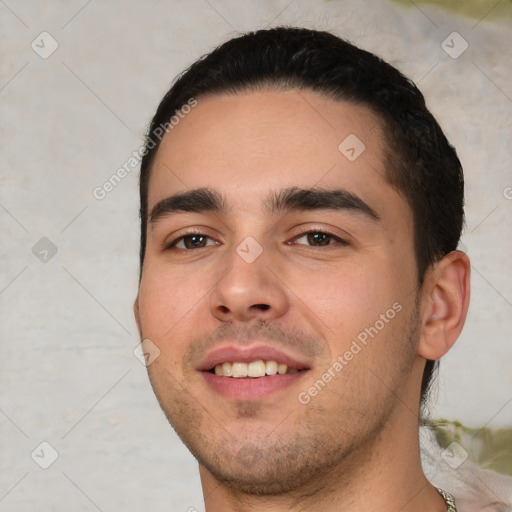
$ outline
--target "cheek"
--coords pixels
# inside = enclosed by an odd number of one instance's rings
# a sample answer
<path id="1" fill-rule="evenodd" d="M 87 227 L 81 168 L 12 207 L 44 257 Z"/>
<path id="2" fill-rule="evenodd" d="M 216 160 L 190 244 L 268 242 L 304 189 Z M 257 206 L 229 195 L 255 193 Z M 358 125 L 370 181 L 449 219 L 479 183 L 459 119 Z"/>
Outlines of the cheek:
<path id="1" fill-rule="evenodd" d="M 374 277 L 360 265 L 354 264 L 345 264 L 342 270 L 334 268 L 317 269 L 313 272 L 305 272 L 298 270 L 289 275 L 290 286 L 297 298 L 297 305 L 301 310 L 305 306 L 320 320 L 328 337 L 335 333 L 340 341 L 346 339 L 356 330 L 361 328 L 379 307 L 379 303 L 383 300 L 383 295 Z"/>
<path id="2" fill-rule="evenodd" d="M 180 318 L 185 317 L 195 309 L 205 298 L 211 285 L 208 280 L 208 276 L 194 268 L 174 268 L 164 263 L 154 262 L 148 262 L 145 266 L 139 293 L 139 304 L 143 326 L 148 330 L 160 332 L 170 329 Z"/>
<path id="3" fill-rule="evenodd" d="M 177 369 L 187 347 L 187 343 L 197 326 L 197 308 L 204 308 L 204 302 L 209 286 L 199 277 L 192 277 L 186 272 L 172 272 L 168 269 L 149 265 L 144 271 L 139 290 L 139 313 L 143 339 L 149 339 L 158 346 L 162 360 L 168 366 Z"/>
<path id="4" fill-rule="evenodd" d="M 368 327 L 374 325 L 396 302 L 403 303 L 404 293 L 400 290 L 404 286 L 400 279 L 399 269 L 388 261 L 381 260 L 365 266 L 364 258 L 354 261 L 345 261 L 342 269 L 332 267 L 318 268 L 313 272 L 303 272 L 298 269 L 289 275 L 290 287 L 297 298 L 296 302 L 299 308 L 311 312 L 329 343 L 333 355 L 344 352 L 353 340 Z"/>
<path id="5" fill-rule="evenodd" d="M 144 336 L 149 337 L 153 336 L 159 338 L 173 325 L 173 319 L 180 313 L 180 304 L 184 304 L 177 299 L 177 285 L 164 274 L 158 274 L 149 272 L 145 272 L 140 285 L 139 294 L 139 308 L 143 332 Z M 181 295 L 183 291 L 178 292 Z"/>

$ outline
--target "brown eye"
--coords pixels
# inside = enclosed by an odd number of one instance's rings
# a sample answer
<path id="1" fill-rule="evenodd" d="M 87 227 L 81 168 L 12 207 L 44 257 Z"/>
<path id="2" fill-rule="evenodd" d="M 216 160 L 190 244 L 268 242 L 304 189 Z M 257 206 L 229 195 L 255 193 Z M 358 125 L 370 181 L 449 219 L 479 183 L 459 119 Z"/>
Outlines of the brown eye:
<path id="1" fill-rule="evenodd" d="M 180 250 L 190 250 L 197 249 L 205 247 L 209 245 L 217 245 L 217 242 L 211 241 L 214 243 L 206 243 L 211 240 L 208 236 L 198 233 L 193 234 L 185 235 L 177 239 L 168 246 L 168 249 L 176 248 Z"/>
<path id="2" fill-rule="evenodd" d="M 341 244 L 346 246 L 346 242 L 338 237 L 329 233 L 324 232 L 320 231 L 310 231 L 303 234 L 296 239 L 296 242 L 303 243 L 299 240 L 305 239 L 308 245 L 315 247 L 322 247 L 332 245 L 337 242 L 343 243 Z"/>
<path id="3" fill-rule="evenodd" d="M 206 237 L 202 235 L 189 235 L 183 238 L 184 244 L 187 249 L 194 249 L 200 247 L 204 247 L 206 244 L 207 237 Z"/>
<path id="4" fill-rule="evenodd" d="M 332 237 L 325 233 L 317 232 L 315 233 L 311 233 L 307 234 L 307 239 L 310 244 L 313 245 L 317 244 L 321 246 L 329 245 L 329 244 L 332 239 Z"/>

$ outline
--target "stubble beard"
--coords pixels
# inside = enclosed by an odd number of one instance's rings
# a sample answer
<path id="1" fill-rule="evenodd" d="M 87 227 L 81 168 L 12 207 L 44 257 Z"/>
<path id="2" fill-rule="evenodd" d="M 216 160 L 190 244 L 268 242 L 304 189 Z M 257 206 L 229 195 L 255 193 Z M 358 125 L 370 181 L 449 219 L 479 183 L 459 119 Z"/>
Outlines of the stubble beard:
<path id="1" fill-rule="evenodd" d="M 242 426 L 237 437 L 231 434 L 227 425 L 209 413 L 189 391 L 173 377 L 165 376 L 166 370 L 155 363 L 150 375 L 150 380 L 160 405 L 168 420 L 180 438 L 200 464 L 222 485 L 248 495 L 259 496 L 293 495 L 312 496 L 330 482 L 337 486 L 348 484 L 356 466 L 362 466 L 371 456 L 372 446 L 385 426 L 398 401 L 397 394 L 393 391 L 403 385 L 409 375 L 415 358 L 419 325 L 418 305 L 403 328 L 401 342 L 394 345 L 398 348 L 392 356 L 394 367 L 391 381 L 396 387 L 388 385 L 384 394 L 376 402 L 360 404 L 356 393 L 351 397 L 344 393 L 335 409 L 324 406 L 321 400 L 304 405 L 300 421 L 277 417 L 274 430 L 270 432 L 255 433 L 250 424 L 257 420 L 261 404 L 239 403 L 235 404 L 235 416 Z M 328 387 L 321 392 L 329 393 Z M 365 391 L 365 396 L 373 394 Z"/>

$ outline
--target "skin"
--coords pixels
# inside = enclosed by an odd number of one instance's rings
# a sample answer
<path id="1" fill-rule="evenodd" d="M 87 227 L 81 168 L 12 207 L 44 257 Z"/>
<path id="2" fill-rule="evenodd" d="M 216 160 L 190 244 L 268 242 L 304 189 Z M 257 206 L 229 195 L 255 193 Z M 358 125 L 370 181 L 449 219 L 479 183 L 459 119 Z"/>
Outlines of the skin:
<path id="1" fill-rule="evenodd" d="M 283 511 L 316 510 L 446 511 L 446 504 L 422 474 L 419 455 L 418 428 L 420 388 L 425 358 L 438 359 L 451 348 L 463 326 L 469 299 L 469 262 L 466 255 L 455 250 L 430 268 L 419 290 L 413 243 L 412 212 L 406 201 L 385 179 L 382 132 L 378 118 L 364 107 L 329 99 L 312 92 L 268 90 L 198 98 L 198 105 L 165 136 L 155 158 L 149 186 L 149 211 L 167 196 L 206 186 L 224 194 L 230 212 L 186 212 L 165 216 L 148 225 L 146 254 L 135 313 L 142 339 L 150 339 L 161 353 L 148 368 L 151 384 L 166 416 L 198 461 L 207 512 L 248 510 Z M 310 369 L 295 383 L 260 400 L 233 400 L 212 391 L 196 367 L 209 350 L 228 340 L 263 341 L 307 362 Z M 360 197 L 380 216 L 378 222 L 359 212 L 321 210 L 272 213 L 263 208 L 267 194 L 289 187 L 344 189 Z M 296 399 L 324 374 L 365 328 L 372 325 L 397 302 L 402 308 L 307 405 Z M 349 134 L 355 134 L 367 147 L 355 161 L 349 161 L 337 148 Z M 249 264 L 235 250 L 248 236 L 256 239 L 263 253 Z M 173 240 L 189 234 L 192 228 L 208 237 L 196 249 L 191 239 L 166 249 Z M 303 233 L 320 231 L 334 235 L 323 246 Z"/>

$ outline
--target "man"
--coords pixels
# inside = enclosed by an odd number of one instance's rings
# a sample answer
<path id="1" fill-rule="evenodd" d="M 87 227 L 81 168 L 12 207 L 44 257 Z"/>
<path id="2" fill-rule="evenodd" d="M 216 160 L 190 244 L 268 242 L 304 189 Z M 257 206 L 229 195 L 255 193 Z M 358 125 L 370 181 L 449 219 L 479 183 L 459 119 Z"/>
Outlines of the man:
<path id="1" fill-rule="evenodd" d="M 421 469 L 418 433 L 421 411 L 436 362 L 453 346 L 463 326 L 468 308 L 470 264 L 466 254 L 456 250 L 463 223 L 463 174 L 457 154 L 428 110 L 418 89 L 398 71 L 375 56 L 325 32 L 283 27 L 251 33 L 232 39 L 195 63 L 175 82 L 160 104 L 149 129 L 141 169 L 141 277 L 134 313 L 149 356 L 148 374 L 159 403 L 175 430 L 199 462 L 206 511 L 437 511 L 456 510 L 449 488 L 438 489 L 429 483 Z M 464 510 L 464 496 L 455 496 L 459 510 Z"/>

